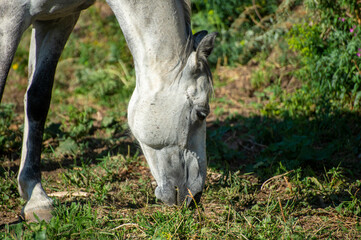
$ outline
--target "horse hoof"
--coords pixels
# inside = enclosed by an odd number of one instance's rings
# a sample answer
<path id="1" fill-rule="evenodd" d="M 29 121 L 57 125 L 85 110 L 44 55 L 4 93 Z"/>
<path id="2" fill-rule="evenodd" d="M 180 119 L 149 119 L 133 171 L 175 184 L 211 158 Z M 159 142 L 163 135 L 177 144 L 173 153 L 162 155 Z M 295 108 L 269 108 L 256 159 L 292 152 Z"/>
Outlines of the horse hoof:
<path id="1" fill-rule="evenodd" d="M 46 196 L 35 197 L 29 201 L 27 203 L 24 207 L 21 212 L 21 215 L 22 219 L 28 222 L 39 222 L 43 220 L 49 223 L 52 217 L 52 212 L 54 208 L 53 206 L 53 202 L 50 198 L 45 195 Z"/>
<path id="2" fill-rule="evenodd" d="M 21 213 L 21 218 L 27 222 L 39 222 L 44 220 L 45 222 L 49 223 L 51 219 L 53 216 L 52 214 L 53 208 L 46 208 L 42 209 L 38 208 L 38 209 L 25 210 L 23 209 Z"/>

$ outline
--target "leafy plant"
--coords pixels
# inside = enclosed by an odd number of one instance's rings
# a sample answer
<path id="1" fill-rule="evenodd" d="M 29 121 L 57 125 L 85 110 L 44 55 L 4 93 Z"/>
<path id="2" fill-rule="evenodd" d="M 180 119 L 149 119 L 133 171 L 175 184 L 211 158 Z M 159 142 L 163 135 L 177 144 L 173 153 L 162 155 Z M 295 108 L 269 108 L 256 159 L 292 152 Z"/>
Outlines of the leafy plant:
<path id="1" fill-rule="evenodd" d="M 311 1 L 304 2 L 308 8 L 309 14 L 306 23 L 295 25 L 288 34 L 288 41 L 290 48 L 300 53 L 302 57 L 301 61 L 303 65 L 298 76 L 304 79 L 308 79 L 313 87 L 318 88 L 326 97 L 339 99 L 356 107 L 359 107 L 361 96 L 361 72 L 359 68 L 361 61 L 361 35 L 359 21 L 359 12 L 360 4 L 356 1 L 349 0 L 327 1 L 329 0 Z"/>
<path id="2" fill-rule="evenodd" d="M 129 99 L 131 91 L 134 87 L 135 83 L 134 73 L 129 71 L 123 62 L 119 61 L 117 65 L 108 66 L 105 68 L 95 70 L 86 68 L 77 72 L 77 87 L 75 91 L 76 93 L 85 95 L 87 94 L 92 96 L 101 104 L 109 106 L 113 106 L 119 104 L 126 99 Z"/>

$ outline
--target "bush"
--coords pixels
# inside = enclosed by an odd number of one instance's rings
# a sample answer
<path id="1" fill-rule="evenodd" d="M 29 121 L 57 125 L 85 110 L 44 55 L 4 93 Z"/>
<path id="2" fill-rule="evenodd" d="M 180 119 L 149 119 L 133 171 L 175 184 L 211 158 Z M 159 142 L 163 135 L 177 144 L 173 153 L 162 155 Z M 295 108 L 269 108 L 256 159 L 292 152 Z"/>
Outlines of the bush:
<path id="1" fill-rule="evenodd" d="M 360 107 L 359 102 L 361 98 L 361 72 L 359 67 L 361 63 L 361 32 L 359 12 L 361 4 L 354 0 L 340 0 L 336 1 L 322 0 L 318 1 L 308 0 L 304 2 L 308 10 L 308 17 L 305 23 L 295 25 L 287 35 L 287 40 L 290 47 L 301 55 L 301 61 L 302 67 L 299 73 L 299 77 L 310 80 L 312 86 L 320 89 L 326 98 L 338 99 L 345 103 L 349 103 L 354 107 Z"/>

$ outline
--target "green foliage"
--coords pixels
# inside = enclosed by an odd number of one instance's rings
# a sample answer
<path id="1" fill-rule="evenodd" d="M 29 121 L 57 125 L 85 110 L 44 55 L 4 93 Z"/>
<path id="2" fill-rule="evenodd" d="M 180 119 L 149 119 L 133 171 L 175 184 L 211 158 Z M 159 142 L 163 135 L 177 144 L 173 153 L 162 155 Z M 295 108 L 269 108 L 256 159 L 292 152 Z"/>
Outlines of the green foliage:
<path id="1" fill-rule="evenodd" d="M 354 214 L 358 215 L 356 216 L 361 216 L 361 199 L 357 197 L 357 192 L 358 190 L 355 191 L 355 189 L 360 189 L 361 185 L 361 181 L 359 180 L 358 179 L 355 183 L 348 187 L 347 191 L 350 197 L 350 198 L 346 200 L 341 202 L 335 209 L 343 215 L 350 216 Z"/>
<path id="2" fill-rule="evenodd" d="M 195 235 L 201 227 L 201 225 L 196 219 L 194 215 L 194 211 L 190 210 L 186 207 L 182 207 L 177 209 L 175 207 L 172 212 L 163 212 L 157 211 L 150 215 L 147 215 L 143 213 L 138 213 L 135 217 L 137 223 L 143 230 L 146 236 L 151 237 L 157 239 L 170 239 L 189 238 Z"/>
<path id="3" fill-rule="evenodd" d="M 89 134 L 93 127 L 94 118 L 93 120 L 92 115 L 96 112 L 95 109 L 91 108 L 87 108 L 83 110 L 78 109 L 71 105 L 69 106 L 68 107 L 68 114 L 67 118 L 64 118 L 62 124 L 63 127 L 69 126 L 69 133 L 70 137 L 76 138 L 80 138 L 81 137 Z"/>
<path id="4" fill-rule="evenodd" d="M 1 211 L 6 210 L 2 208 L 13 209 L 17 207 L 15 206 L 21 202 L 17 200 L 19 196 L 17 189 L 17 186 L 16 177 L 15 173 L 3 168 L 0 168 L 0 177 L 1 175 L 0 182 L 0 207 Z"/>
<path id="5" fill-rule="evenodd" d="M 10 234 L 4 235 L 5 239 L 19 239 L 19 235 L 21 239 L 98 239 L 101 237 L 106 239 L 110 239 L 110 236 L 107 237 L 102 235 L 103 234 L 94 227 L 101 222 L 97 217 L 96 211 L 93 211 L 91 205 L 87 204 L 82 205 L 73 202 L 68 206 L 61 205 L 58 203 L 55 211 L 56 217 L 52 218 L 49 224 L 44 222 L 38 223 L 20 223 L 7 227 L 6 231 Z"/>
<path id="6" fill-rule="evenodd" d="M 303 66 L 300 70 L 298 76 L 311 82 L 312 87 L 319 88 L 323 95 L 331 98 L 338 99 L 355 107 L 358 107 L 361 99 L 361 72 L 359 68 L 361 64 L 361 35 L 359 21 L 359 12 L 360 4 L 355 1 L 331 1 L 324 0 L 320 1 L 306 1 L 309 13 L 305 23 L 295 25 L 288 34 L 287 38 L 290 48 L 300 53 Z"/>
<path id="7" fill-rule="evenodd" d="M 95 70 L 87 68 L 77 71 L 76 75 L 77 77 L 77 86 L 75 90 L 76 93 L 91 96 L 93 96 L 98 103 L 104 105 L 113 107 L 118 104 L 124 103 L 130 98 L 131 92 L 135 85 L 135 78 L 134 72 L 130 72 L 122 61 L 119 60 L 118 64 L 104 67 Z"/>
<path id="8" fill-rule="evenodd" d="M 252 88 L 257 89 L 267 86 L 276 78 L 275 74 L 273 72 L 273 68 L 275 67 L 264 64 L 262 61 L 258 69 L 259 70 L 254 71 L 251 76 L 251 80 L 250 81 Z"/>
<path id="9" fill-rule="evenodd" d="M 287 39 L 290 49 L 300 52 L 303 56 L 310 57 L 314 57 L 322 53 L 323 47 L 324 47 L 324 43 L 320 37 L 321 33 L 320 26 L 316 25 L 309 25 L 306 23 L 301 24 L 295 24 L 292 28 L 288 33 L 289 38 Z"/>
<path id="10" fill-rule="evenodd" d="M 64 155 L 71 155 L 75 156 L 78 153 L 79 147 L 75 140 L 74 140 L 70 138 L 66 138 L 65 140 L 60 142 L 58 147 L 57 148 L 55 153 L 57 154 Z"/>

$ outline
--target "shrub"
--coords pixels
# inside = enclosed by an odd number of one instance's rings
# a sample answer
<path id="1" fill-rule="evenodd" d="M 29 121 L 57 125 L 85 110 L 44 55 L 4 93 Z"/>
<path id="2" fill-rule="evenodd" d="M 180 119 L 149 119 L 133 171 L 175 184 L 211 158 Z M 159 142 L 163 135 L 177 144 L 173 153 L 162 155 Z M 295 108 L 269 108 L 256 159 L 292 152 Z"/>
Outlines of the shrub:
<path id="1" fill-rule="evenodd" d="M 359 107 L 359 101 L 361 98 L 361 72 L 359 67 L 361 63 L 361 32 L 359 12 L 361 4 L 354 0 L 340 0 L 336 1 L 322 0 L 318 1 L 308 0 L 304 2 L 308 10 L 308 17 L 305 23 L 295 25 L 287 35 L 287 40 L 290 47 L 301 55 L 301 61 L 302 67 L 298 75 L 304 79 L 309 79 L 314 87 L 320 88 L 327 98 L 335 98 L 345 103 L 350 103 L 355 107 Z"/>

